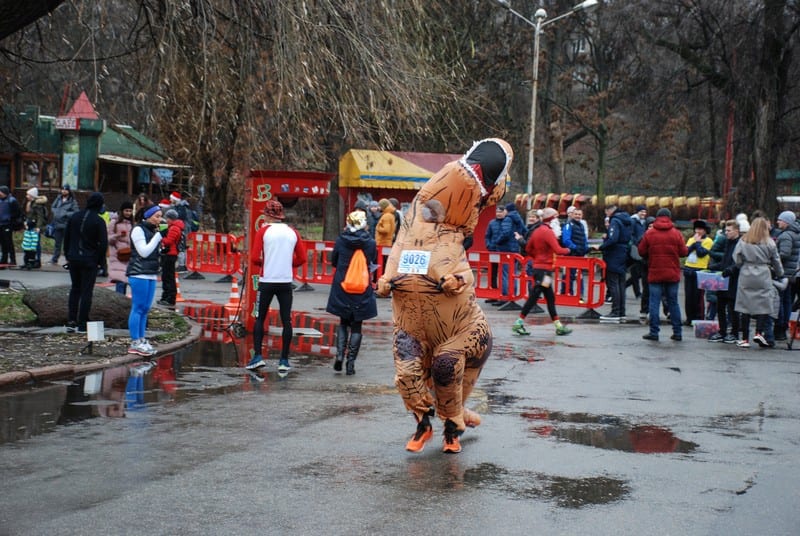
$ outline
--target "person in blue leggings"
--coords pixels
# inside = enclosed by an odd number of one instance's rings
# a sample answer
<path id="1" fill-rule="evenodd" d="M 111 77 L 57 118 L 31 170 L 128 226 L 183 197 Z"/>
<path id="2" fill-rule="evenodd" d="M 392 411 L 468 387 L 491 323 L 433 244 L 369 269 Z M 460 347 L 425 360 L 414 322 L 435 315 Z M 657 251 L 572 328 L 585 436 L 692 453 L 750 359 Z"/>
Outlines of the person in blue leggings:
<path id="1" fill-rule="evenodd" d="M 131 233 L 131 255 L 126 273 L 131 290 L 132 299 L 131 310 L 128 321 L 131 343 L 127 352 L 144 356 L 152 356 L 157 352 L 145 337 L 148 315 L 156 293 L 159 268 L 160 244 L 163 237 L 159 231 L 162 215 L 161 209 L 156 205 L 147 209 L 143 215 L 143 220 L 136 225 Z"/>

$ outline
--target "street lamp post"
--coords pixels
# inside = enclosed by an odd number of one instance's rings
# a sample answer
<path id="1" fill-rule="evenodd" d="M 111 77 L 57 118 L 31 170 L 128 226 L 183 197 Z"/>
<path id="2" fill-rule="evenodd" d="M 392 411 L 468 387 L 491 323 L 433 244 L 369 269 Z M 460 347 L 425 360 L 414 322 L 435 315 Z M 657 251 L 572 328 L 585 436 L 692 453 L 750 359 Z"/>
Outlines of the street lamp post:
<path id="1" fill-rule="evenodd" d="M 534 14 L 535 23 L 513 9 L 512 9 L 508 0 L 495 0 L 515 16 L 534 28 L 535 32 L 534 39 L 532 90 L 528 159 L 527 180 L 527 191 L 528 197 L 527 208 L 530 209 L 532 204 L 533 184 L 534 154 L 536 114 L 537 108 L 538 74 L 540 43 L 540 35 L 543 27 L 557 21 L 567 17 L 579 11 L 588 9 L 598 4 L 598 0 L 586 0 L 576 5 L 570 10 L 547 21 L 547 12 L 541 7 Z"/>

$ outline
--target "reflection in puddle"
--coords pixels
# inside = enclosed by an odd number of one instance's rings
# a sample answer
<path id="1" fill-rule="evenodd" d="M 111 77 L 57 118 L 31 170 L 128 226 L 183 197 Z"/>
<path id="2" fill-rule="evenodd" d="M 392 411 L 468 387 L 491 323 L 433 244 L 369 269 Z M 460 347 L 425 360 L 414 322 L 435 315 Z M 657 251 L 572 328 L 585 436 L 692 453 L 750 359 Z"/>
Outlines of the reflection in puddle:
<path id="1" fill-rule="evenodd" d="M 464 467 L 462 458 L 449 456 L 445 457 L 411 456 L 405 466 L 390 468 L 382 475 L 369 474 L 369 481 L 391 486 L 403 486 L 412 491 L 434 491 L 445 492 L 464 490 L 490 490 L 502 493 L 518 500 L 533 500 L 554 501 L 559 507 L 574 508 L 612 503 L 624 499 L 630 491 L 626 481 L 606 476 L 573 478 L 521 470 L 515 471 L 490 463 L 482 463 L 469 467 Z"/>
<path id="2" fill-rule="evenodd" d="M 0 394 L 0 444 L 22 440 L 50 431 L 60 424 L 99 417 L 116 418 L 125 417 L 127 412 L 140 411 L 155 403 L 172 403 L 203 394 L 221 394 L 237 391 L 267 391 L 293 373 L 277 373 L 277 357 L 281 343 L 278 312 L 270 310 L 269 325 L 273 326 L 264 341 L 267 366 L 257 371 L 248 371 L 242 367 L 250 360 L 253 345 L 252 334 L 236 338 L 225 305 L 209 304 L 186 305 L 183 312 L 202 326 L 202 332 L 198 342 L 173 354 L 162 356 L 152 361 L 136 362 L 99 371 L 71 381 L 49 383 L 33 387 L 28 390 Z M 292 315 L 295 334 L 292 344 L 292 360 L 299 366 L 328 366 L 328 357 L 335 355 L 335 333 L 338 319 L 314 316 L 297 310 Z M 371 409 L 354 407 L 345 411 L 357 414 Z"/>
<path id="3" fill-rule="evenodd" d="M 254 373 L 242 368 L 249 359 L 249 350 L 252 346 L 252 337 L 218 342 L 216 335 L 213 340 L 202 340 L 173 354 L 162 356 L 152 361 L 136 362 L 121 366 L 109 368 L 69 381 L 60 381 L 36 386 L 25 391 L 0 393 L 0 444 L 23 440 L 52 430 L 61 424 L 95 418 L 123 418 L 128 412 L 141 411 L 153 404 L 178 402 L 199 395 L 218 394 L 240 391 L 270 390 L 275 382 L 285 380 L 277 373 L 277 355 L 268 357 L 268 366 Z M 328 360 L 306 355 L 294 355 L 293 360 L 300 366 L 316 365 L 318 360 L 327 366 Z M 361 410 L 351 409 L 354 414 Z"/>
<path id="4" fill-rule="evenodd" d="M 679 439 L 668 428 L 649 424 L 630 424 L 616 416 L 596 415 L 585 413 L 566 413 L 538 408 L 531 408 L 521 413 L 522 417 L 536 422 L 529 430 L 542 437 L 552 437 L 572 443 L 606 449 L 640 453 L 691 453 L 698 447 L 696 443 Z M 582 426 L 571 426 L 577 424 Z"/>

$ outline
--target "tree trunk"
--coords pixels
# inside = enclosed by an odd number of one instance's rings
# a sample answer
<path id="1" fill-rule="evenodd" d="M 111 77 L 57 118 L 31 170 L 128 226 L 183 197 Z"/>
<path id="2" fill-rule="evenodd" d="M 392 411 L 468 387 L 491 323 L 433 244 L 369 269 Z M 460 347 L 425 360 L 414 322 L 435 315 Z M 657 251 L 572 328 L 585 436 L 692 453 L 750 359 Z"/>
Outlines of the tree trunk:
<path id="1" fill-rule="evenodd" d="M 605 165 L 608 148 L 608 137 L 606 127 L 601 123 L 598 128 L 596 136 L 597 150 L 596 185 L 596 192 L 598 203 L 601 207 L 605 205 Z"/>
<path id="2" fill-rule="evenodd" d="M 753 167 L 756 185 L 756 204 L 769 215 L 774 214 L 777 207 L 775 178 L 776 174 L 777 148 L 784 142 L 778 138 L 777 126 L 781 105 L 786 97 L 786 56 L 792 56 L 784 37 L 784 19 L 783 14 L 787 1 L 764 0 L 764 38 L 759 66 L 761 73 L 753 119 Z"/>

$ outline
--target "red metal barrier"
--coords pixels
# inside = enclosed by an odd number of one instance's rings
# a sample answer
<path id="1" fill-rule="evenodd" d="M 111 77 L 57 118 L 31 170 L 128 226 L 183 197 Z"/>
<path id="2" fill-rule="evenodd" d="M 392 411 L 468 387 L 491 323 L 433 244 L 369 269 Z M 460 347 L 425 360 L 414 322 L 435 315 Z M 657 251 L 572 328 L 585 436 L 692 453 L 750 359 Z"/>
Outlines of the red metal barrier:
<path id="1" fill-rule="evenodd" d="M 186 263 L 188 269 L 193 272 L 201 272 L 231 275 L 241 271 L 241 254 L 237 245 L 241 239 L 229 234 L 195 232 L 189 234 L 187 238 Z"/>
<path id="2" fill-rule="evenodd" d="M 335 242 L 327 241 L 319 241 L 305 240 L 304 244 L 306 247 L 308 258 L 307 263 L 297 268 L 295 278 L 304 284 L 302 290 L 309 290 L 309 283 L 327 284 L 331 284 L 333 280 L 334 268 L 329 262 L 329 255 L 333 248 Z"/>
<path id="3" fill-rule="evenodd" d="M 533 281 L 526 268 L 531 260 L 519 254 L 481 251 L 469 251 L 467 255 L 475 277 L 476 296 L 506 301 L 526 300 L 528 293 L 528 287 Z M 556 256 L 553 287 L 556 295 L 556 305 L 592 309 L 603 305 L 605 296 L 605 264 L 601 259 L 590 257 Z M 508 271 L 508 293 L 502 294 L 502 275 L 504 265 Z M 497 276 L 496 283 L 497 289 L 492 286 L 492 265 L 496 265 Z M 542 297 L 539 302 L 545 303 Z"/>
<path id="4" fill-rule="evenodd" d="M 528 295 L 528 288 L 533 279 L 526 271 L 530 259 L 514 253 L 479 251 L 469 250 L 466 255 L 475 275 L 475 290 L 477 297 L 513 302 L 524 301 Z M 556 305 L 592 309 L 603 305 L 605 296 L 605 263 L 598 258 L 560 256 L 556 258 L 553 287 L 556 294 Z M 305 244 L 308 256 L 306 264 L 296 268 L 295 277 L 302 285 L 299 290 L 312 290 L 311 284 L 331 285 L 335 271 L 328 260 L 335 242 L 306 240 Z M 208 246 L 202 246 L 209 250 L 207 263 L 198 265 L 205 267 L 219 265 L 216 261 L 226 252 L 237 260 L 221 266 L 231 272 L 222 272 L 216 267 L 216 273 L 234 273 L 233 262 L 238 267 L 241 254 L 236 250 L 237 239 L 231 235 L 215 235 L 214 239 L 208 238 L 198 241 L 199 244 L 217 244 L 222 247 L 213 250 Z M 255 303 L 253 299 L 258 285 L 258 273 L 254 270 L 243 283 L 246 297 L 239 319 L 248 331 L 252 330 Z M 378 266 L 376 278 L 383 274 L 384 260 L 391 252 L 392 247 L 382 246 L 378 248 Z M 508 292 L 502 293 L 502 274 L 505 266 L 508 273 Z M 497 271 L 496 288 L 492 283 L 492 272 L 494 266 Z M 187 254 L 187 265 L 194 270 L 194 265 L 189 265 L 190 258 Z"/>

